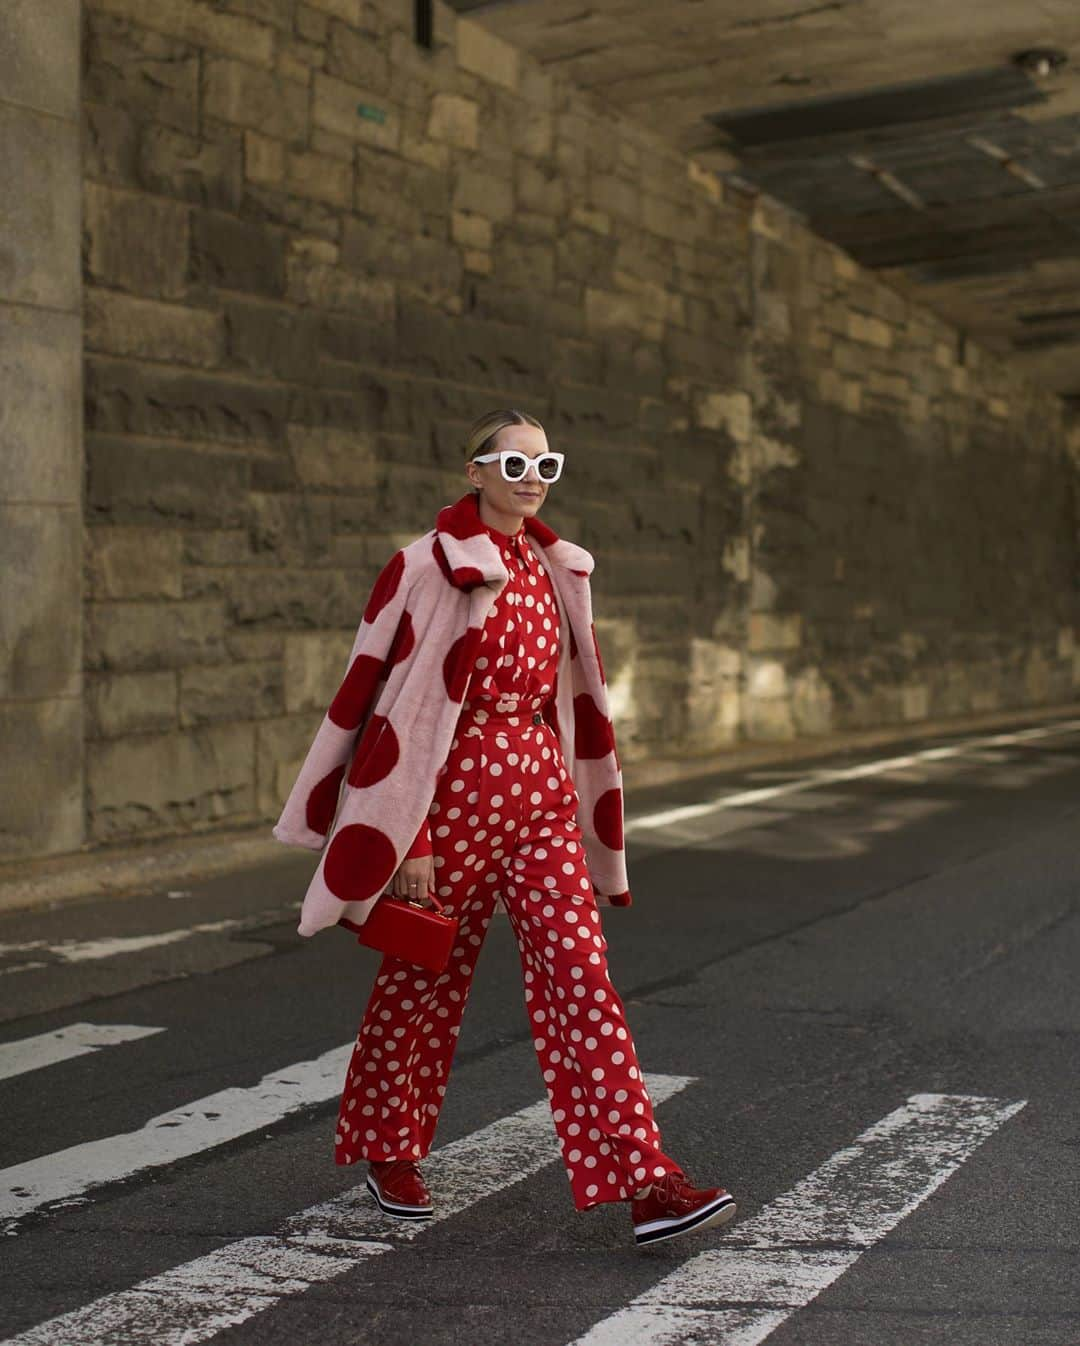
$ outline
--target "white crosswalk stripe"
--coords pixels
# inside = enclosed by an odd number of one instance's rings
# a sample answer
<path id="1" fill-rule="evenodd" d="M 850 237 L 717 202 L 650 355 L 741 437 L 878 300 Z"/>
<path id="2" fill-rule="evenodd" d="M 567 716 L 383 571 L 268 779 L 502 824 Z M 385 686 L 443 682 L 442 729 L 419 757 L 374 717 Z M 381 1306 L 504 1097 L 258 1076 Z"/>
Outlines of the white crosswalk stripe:
<path id="1" fill-rule="evenodd" d="M 277 1233 L 235 1241 L 211 1253 L 40 1324 L 8 1340 L 0 1346 L 115 1346 L 119 1342 L 153 1342 L 155 1346 L 196 1346 L 227 1327 L 243 1323 L 283 1299 L 355 1269 L 365 1259 L 388 1252 L 401 1243 L 423 1235 L 424 1230 L 533 1175 L 560 1158 L 546 1098 L 433 1152 L 439 1170 L 434 1217 L 422 1222 L 391 1221 L 377 1209 L 363 1184 L 292 1216 Z M 694 1081 L 692 1077 L 649 1075 L 645 1081 L 654 1104 L 662 1103 Z M 392 1230 L 394 1243 L 383 1241 Z"/>
<path id="2" fill-rule="evenodd" d="M 794 1313 L 829 1286 L 899 1222 L 928 1198 L 994 1131 L 1026 1105 L 989 1098 L 941 1095 L 915 1095 L 755 1216 L 733 1226 L 717 1245 L 691 1258 L 621 1310 L 598 1323 L 571 1346 L 677 1346 L 689 1342 L 707 1342 L 712 1346 L 758 1346 Z"/>
<path id="3" fill-rule="evenodd" d="M 351 1041 L 317 1057 L 271 1073 L 249 1088 L 233 1087 L 214 1093 L 150 1119 L 138 1130 L 84 1143 L 0 1170 L 0 1233 L 15 1234 L 19 1217 L 55 1202 L 67 1201 L 104 1184 L 199 1153 L 276 1122 L 299 1109 L 326 1101 L 339 1095 L 353 1045 Z"/>
<path id="4" fill-rule="evenodd" d="M 103 1047 L 125 1043 L 163 1032 L 163 1028 L 127 1025 L 76 1023 L 55 1031 L 12 1042 L 0 1044 L 0 1080 L 8 1079 L 98 1050 Z"/>

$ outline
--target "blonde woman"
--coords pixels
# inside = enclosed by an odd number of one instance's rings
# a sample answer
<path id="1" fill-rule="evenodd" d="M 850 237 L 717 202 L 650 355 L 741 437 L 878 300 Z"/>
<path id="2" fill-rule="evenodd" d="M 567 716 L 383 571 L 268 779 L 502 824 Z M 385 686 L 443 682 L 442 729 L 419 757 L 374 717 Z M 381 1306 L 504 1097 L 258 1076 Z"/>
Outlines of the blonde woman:
<path id="1" fill-rule="evenodd" d="M 519 948 L 528 1016 L 574 1203 L 581 1212 L 610 1201 L 628 1202 L 637 1244 L 651 1243 L 722 1223 L 735 1215 L 735 1200 L 721 1187 L 697 1189 L 663 1148 L 621 1001 L 610 980 L 599 908 L 631 905 L 625 867 L 622 782 L 588 585 L 594 558 L 537 519 L 551 489 L 559 489 L 564 463 L 535 417 L 513 409 L 492 411 L 473 424 L 464 443 L 465 472 L 472 489 L 440 511 L 433 529 L 392 556 L 373 587 L 345 675 L 274 832 L 280 840 L 324 850 L 301 912 L 300 933 L 310 935 L 344 917 L 361 923 L 377 900 L 411 899 L 429 905 L 432 893 L 461 924 L 449 965 L 439 975 L 387 955 L 381 963 L 358 1033 L 341 1101 L 335 1156 L 338 1163 L 368 1162 L 367 1186 L 383 1212 L 404 1219 L 428 1219 L 435 1208 L 418 1164 L 431 1149 L 476 959 L 497 901 L 504 907 Z"/>

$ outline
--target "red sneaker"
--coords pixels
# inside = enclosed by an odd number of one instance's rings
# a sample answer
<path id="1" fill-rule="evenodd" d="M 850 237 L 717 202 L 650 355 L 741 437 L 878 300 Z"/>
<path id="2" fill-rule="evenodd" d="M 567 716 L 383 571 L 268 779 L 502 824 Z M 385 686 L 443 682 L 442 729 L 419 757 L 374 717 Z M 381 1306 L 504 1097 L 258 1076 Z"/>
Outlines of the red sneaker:
<path id="1" fill-rule="evenodd" d="M 725 1223 L 736 1214 L 736 1205 L 733 1197 L 724 1188 L 694 1189 L 682 1172 L 672 1172 L 654 1181 L 648 1195 L 631 1201 L 631 1215 L 637 1244 L 647 1244 L 696 1230 Z"/>
<path id="2" fill-rule="evenodd" d="M 404 1159 L 388 1161 L 370 1161 L 366 1184 L 382 1211 L 398 1218 L 417 1219 L 430 1218 L 433 1214 L 431 1197 L 415 1161 Z"/>

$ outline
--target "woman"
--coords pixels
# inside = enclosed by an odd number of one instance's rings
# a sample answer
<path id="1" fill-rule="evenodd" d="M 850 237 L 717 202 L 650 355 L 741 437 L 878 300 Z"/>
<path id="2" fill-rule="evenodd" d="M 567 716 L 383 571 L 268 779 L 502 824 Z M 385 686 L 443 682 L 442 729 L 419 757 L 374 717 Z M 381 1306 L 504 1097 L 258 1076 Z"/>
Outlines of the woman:
<path id="1" fill-rule="evenodd" d="M 475 961 L 496 902 L 502 901 L 518 944 L 534 1041 L 576 1209 L 627 1200 L 639 1245 L 728 1221 L 736 1206 L 724 1188 L 696 1189 L 663 1149 L 621 1001 L 609 980 L 598 905 L 630 905 L 623 848 L 621 776 L 591 608 L 588 578 L 594 559 L 535 518 L 564 466 L 536 418 L 513 409 L 481 416 L 465 439 L 465 472 L 474 490 L 440 512 L 434 529 L 394 555 L 372 589 L 345 675 L 273 834 L 287 843 L 326 848 L 303 905 L 299 932 L 309 935 L 345 917 L 361 922 L 383 893 L 428 903 L 431 893 L 461 922 L 451 961 L 441 975 L 388 956 L 382 961 L 357 1037 L 341 1102 L 335 1157 L 340 1164 L 368 1161 L 367 1184 L 382 1211 L 399 1218 L 430 1218 L 434 1205 L 417 1163 L 431 1148 Z"/>

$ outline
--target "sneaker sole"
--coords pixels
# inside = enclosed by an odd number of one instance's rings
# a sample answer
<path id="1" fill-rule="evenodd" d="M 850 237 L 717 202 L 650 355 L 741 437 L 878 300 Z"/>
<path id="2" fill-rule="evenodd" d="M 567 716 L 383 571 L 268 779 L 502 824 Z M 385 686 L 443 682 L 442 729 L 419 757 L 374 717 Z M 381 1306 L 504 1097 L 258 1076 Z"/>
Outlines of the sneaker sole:
<path id="1" fill-rule="evenodd" d="M 671 1238 L 694 1231 L 716 1226 L 725 1223 L 735 1216 L 737 1207 L 733 1197 L 727 1195 L 682 1219 L 662 1222 L 650 1222 L 651 1227 L 635 1226 L 635 1237 L 637 1245 L 645 1245 Z"/>
<path id="2" fill-rule="evenodd" d="M 373 1196 L 380 1209 L 385 1213 L 397 1218 L 414 1220 L 431 1218 L 434 1212 L 431 1206 L 424 1207 L 408 1206 L 387 1201 L 380 1193 L 374 1180 L 369 1173 L 366 1180 L 366 1186 Z"/>

